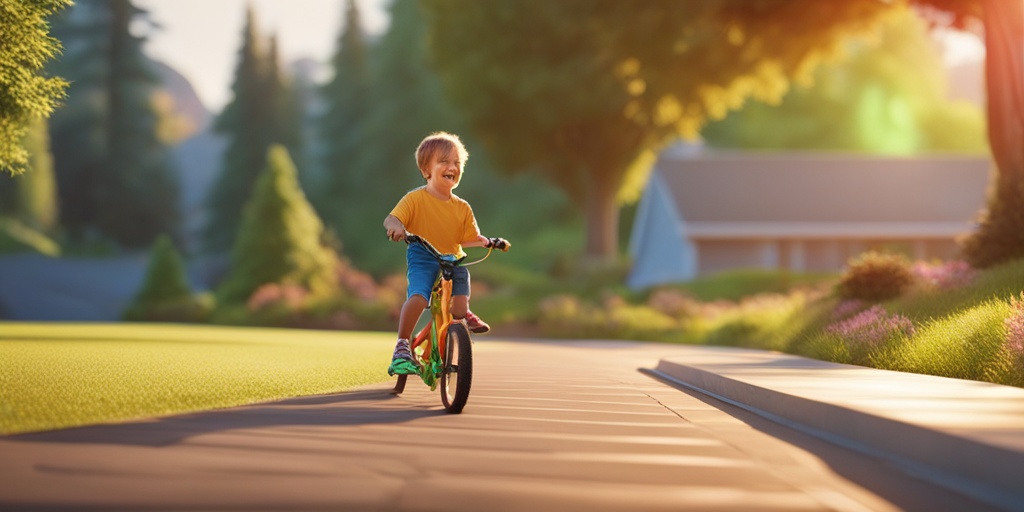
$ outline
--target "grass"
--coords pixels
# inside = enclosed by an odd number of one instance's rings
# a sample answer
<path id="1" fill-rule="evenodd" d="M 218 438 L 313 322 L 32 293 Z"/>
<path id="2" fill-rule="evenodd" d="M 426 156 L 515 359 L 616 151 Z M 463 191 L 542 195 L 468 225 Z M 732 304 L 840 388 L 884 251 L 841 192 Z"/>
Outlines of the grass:
<path id="1" fill-rule="evenodd" d="M 242 405 L 306 395 L 334 393 L 387 379 L 385 369 L 392 347 L 391 333 L 311 331 L 148 324 L 45 324 L 0 322 L 0 434 L 12 434 L 161 416 Z"/>

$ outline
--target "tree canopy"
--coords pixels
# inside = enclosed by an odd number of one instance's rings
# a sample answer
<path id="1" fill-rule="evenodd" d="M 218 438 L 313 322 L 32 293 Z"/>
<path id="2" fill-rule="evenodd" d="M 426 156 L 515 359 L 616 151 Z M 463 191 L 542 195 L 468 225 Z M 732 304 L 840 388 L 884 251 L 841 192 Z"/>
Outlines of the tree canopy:
<path id="1" fill-rule="evenodd" d="M 924 20 L 910 9 L 900 9 L 883 21 L 877 42 L 856 42 L 849 45 L 848 57 L 838 62 L 824 64 L 813 74 L 813 87 L 794 87 L 777 106 L 752 101 L 720 121 L 712 122 L 702 130 L 701 137 L 712 147 L 803 150 L 837 150 L 902 155 L 930 152 L 987 154 L 983 110 L 967 101 L 950 101 L 947 96 L 945 64 Z"/>
<path id="2" fill-rule="evenodd" d="M 53 69 L 73 82 L 66 107 L 59 110 L 49 124 L 60 200 L 61 220 L 71 239 L 85 242 L 110 241 L 127 248 L 147 248 L 159 234 L 179 235 L 179 182 L 167 146 L 159 137 L 157 115 L 152 101 L 160 85 L 153 63 L 142 51 L 147 36 L 135 34 L 139 26 L 154 25 L 145 10 L 138 8 L 129 0 L 77 4 L 56 20 L 55 29 L 67 46 L 67 53 L 53 63 Z"/>
<path id="3" fill-rule="evenodd" d="M 776 103 L 788 89 L 790 80 L 808 80 L 817 63 L 838 54 L 850 36 L 868 34 L 890 7 L 870 0 L 839 2 L 775 0 L 719 0 L 696 2 L 653 0 L 641 3 L 612 0 L 498 0 L 483 2 L 464 0 L 424 0 L 431 36 L 431 48 L 446 87 L 494 158 L 510 172 L 531 171 L 542 173 L 586 207 L 588 256 L 601 259 L 613 259 L 617 250 L 617 197 L 624 184 L 640 182 L 635 175 L 648 171 L 652 153 L 678 137 L 694 137 L 708 120 L 720 118 L 751 96 Z"/>
<path id="4" fill-rule="evenodd" d="M 228 139 L 221 170 L 206 198 L 209 215 L 203 230 L 203 250 L 209 253 L 220 253 L 229 251 L 233 245 L 241 224 L 243 206 L 251 195 L 257 178 L 264 166 L 268 149 L 273 144 L 283 144 L 291 154 L 302 155 L 301 117 L 290 80 L 283 74 L 278 61 L 276 38 L 265 39 L 258 26 L 255 11 L 250 7 L 247 11 L 241 46 L 232 86 L 233 97 L 216 120 L 214 129 Z"/>
<path id="5" fill-rule="evenodd" d="M 28 153 L 23 145 L 23 139 L 33 119 L 48 117 L 63 97 L 67 83 L 63 79 L 45 76 L 42 71 L 46 63 L 57 55 L 60 49 L 60 42 L 49 34 L 48 17 L 71 5 L 71 0 L 37 0 L 30 2 L 0 2 L 0 25 L 2 32 L 0 47 L 0 171 L 18 175 L 26 170 L 28 162 Z"/>

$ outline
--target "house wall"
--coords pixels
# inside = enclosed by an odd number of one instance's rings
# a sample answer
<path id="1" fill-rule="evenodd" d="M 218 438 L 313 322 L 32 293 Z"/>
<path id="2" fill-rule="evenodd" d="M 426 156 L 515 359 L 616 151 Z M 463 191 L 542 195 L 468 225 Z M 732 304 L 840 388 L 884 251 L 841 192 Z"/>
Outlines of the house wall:
<path id="1" fill-rule="evenodd" d="M 785 269 L 797 272 L 834 272 L 842 270 L 849 261 L 867 251 L 903 253 L 912 259 L 925 260 L 949 260 L 957 258 L 960 250 L 954 239 L 847 239 L 725 240 L 715 239 L 695 241 L 697 265 L 696 275 L 707 275 L 739 268 Z"/>

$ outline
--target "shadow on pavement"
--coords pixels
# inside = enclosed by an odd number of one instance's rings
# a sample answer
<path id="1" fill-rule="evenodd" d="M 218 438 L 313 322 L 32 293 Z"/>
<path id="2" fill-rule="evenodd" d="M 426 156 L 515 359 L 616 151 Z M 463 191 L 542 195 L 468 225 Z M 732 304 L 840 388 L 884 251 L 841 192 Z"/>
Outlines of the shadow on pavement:
<path id="1" fill-rule="evenodd" d="M 272 427 L 354 425 L 408 422 L 419 418 L 444 415 L 445 411 L 434 406 L 427 408 L 407 401 L 394 405 L 386 403 L 401 399 L 390 394 L 390 388 L 379 388 L 329 395 L 288 399 L 283 401 L 145 420 L 130 423 L 97 425 L 45 432 L 24 434 L 6 437 L 7 441 L 82 444 L 104 444 L 161 447 L 177 444 L 191 437 L 213 432 Z M 353 405 L 357 402 L 368 402 L 365 406 Z"/>

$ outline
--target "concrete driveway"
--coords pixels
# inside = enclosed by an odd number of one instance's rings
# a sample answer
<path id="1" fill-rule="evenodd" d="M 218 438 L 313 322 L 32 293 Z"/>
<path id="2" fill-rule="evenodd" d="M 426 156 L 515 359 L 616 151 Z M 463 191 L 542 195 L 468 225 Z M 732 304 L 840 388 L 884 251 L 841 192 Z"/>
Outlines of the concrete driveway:
<path id="1" fill-rule="evenodd" d="M 481 337 L 476 343 L 475 381 L 469 403 L 462 415 L 446 415 L 441 408 L 438 394 L 411 380 L 404 396 L 392 397 L 386 384 L 329 396 L 318 396 L 199 414 L 0 438 L 0 510 L 433 510 L 443 511 L 804 510 L 880 511 L 891 510 L 989 510 L 984 505 L 900 473 L 882 461 L 821 441 L 736 408 L 656 379 L 638 370 L 654 368 L 663 357 L 685 357 L 686 347 L 634 343 L 501 341 Z"/>

